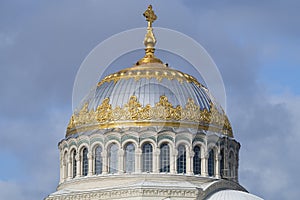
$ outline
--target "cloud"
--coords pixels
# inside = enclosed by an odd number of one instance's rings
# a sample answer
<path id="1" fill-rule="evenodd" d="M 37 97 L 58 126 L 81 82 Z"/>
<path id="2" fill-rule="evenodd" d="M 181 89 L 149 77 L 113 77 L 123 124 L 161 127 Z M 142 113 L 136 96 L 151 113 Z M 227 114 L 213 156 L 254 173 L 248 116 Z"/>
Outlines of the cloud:
<path id="1" fill-rule="evenodd" d="M 186 5 L 192 10 L 197 10 L 200 17 L 198 29 L 204 45 L 219 67 L 225 83 L 227 92 L 228 114 L 233 126 L 235 137 L 241 143 L 240 160 L 240 182 L 251 192 L 267 199 L 296 199 L 299 194 L 294 180 L 298 180 L 297 166 L 299 166 L 300 160 L 296 154 L 300 138 L 298 123 L 300 102 L 298 95 L 288 95 L 282 91 L 278 93 L 275 100 L 274 94 L 270 93 L 272 87 L 280 85 L 281 80 L 277 79 L 275 83 L 266 81 L 260 78 L 271 76 L 274 71 L 274 67 L 270 66 L 261 77 L 261 71 L 268 65 L 275 62 L 274 57 L 279 58 L 286 70 L 282 70 L 281 79 L 285 80 L 290 72 L 287 69 L 291 63 L 300 65 L 296 57 L 289 56 L 297 52 L 297 48 L 285 48 L 285 45 L 300 41 L 295 33 L 299 32 L 299 27 L 295 27 L 295 9 L 282 9 L 282 7 L 292 7 L 292 2 L 288 1 L 285 5 L 274 3 L 272 5 L 257 3 L 249 5 L 240 2 L 235 4 L 219 4 L 208 9 L 207 5 Z M 287 60 L 283 60 L 286 55 L 289 55 Z M 283 53 L 283 48 L 288 51 Z M 265 48 L 269 49 L 267 54 Z M 296 88 L 289 88 L 290 91 Z"/>
<path id="2" fill-rule="evenodd" d="M 20 186 L 19 186 L 14 183 L 2 181 L 0 181 L 0 199 L 22 199 L 22 193 L 20 191 Z"/>
<path id="3" fill-rule="evenodd" d="M 296 199 L 299 194 L 298 188 L 292 186 L 297 184 L 296 182 L 300 177 L 297 172 L 300 161 L 299 157 L 294 154 L 297 152 L 297 147 L 300 141 L 300 135 L 297 130 L 300 128 L 298 123 L 300 107 L 299 96 L 289 95 L 285 95 L 283 96 L 270 96 L 269 101 L 268 100 L 270 107 L 257 112 L 258 117 L 259 119 L 252 121 L 256 124 L 243 125 L 239 124 L 237 129 L 242 128 L 245 136 L 240 137 L 251 141 L 244 144 L 242 142 L 241 169 L 240 173 L 241 177 L 241 182 L 247 184 L 250 191 L 255 191 L 267 199 Z M 259 120 L 262 116 L 272 121 L 271 125 L 263 120 Z M 244 120 L 241 115 L 239 121 Z M 277 192 L 279 191 L 286 191 L 284 192 Z M 258 127 L 253 130 L 257 125 Z"/>
<path id="4" fill-rule="evenodd" d="M 130 4 L 125 1 L 79 1 L 41 2 L 32 1 L 25 3 L 6 1 L 0 5 L 0 95 L 0 104 L 1 152 L 10 152 L 11 158 L 7 158 L 7 162 L 17 160 L 19 172 L 8 181 L 4 180 L 4 172 L 0 172 L 0 199 L 41 199 L 54 190 L 58 182 L 59 155 L 56 143 L 64 136 L 66 125 L 71 114 L 71 95 L 74 78 L 81 62 L 91 49 L 103 40 L 116 33 L 132 28 L 145 26 L 145 22 L 141 14 L 149 2 L 135 1 Z M 269 76 L 274 68 L 260 76 L 266 63 L 272 63 L 275 57 L 282 57 L 289 55 L 290 65 L 299 66 L 299 60 L 295 60 L 299 41 L 298 11 L 295 1 L 287 1 L 283 4 L 278 1 L 269 2 L 253 1 L 247 3 L 238 1 L 231 3 L 224 1 L 216 3 L 205 3 L 198 1 L 172 1 L 172 5 L 168 2 L 153 2 L 159 17 L 155 25 L 180 31 L 196 39 L 206 48 L 220 69 L 226 86 L 228 97 L 228 114 L 233 126 L 236 139 L 241 142 L 240 169 L 240 182 L 250 191 L 267 199 L 277 200 L 282 199 L 297 199 L 299 192 L 296 187 L 296 180 L 300 178 L 298 174 L 299 158 L 296 154 L 300 140 L 298 119 L 300 111 L 299 96 L 288 93 L 272 94 L 269 89 L 274 83 L 261 80 L 264 76 Z M 286 71 L 282 78 L 293 72 Z M 285 44 L 295 44 L 287 48 Z"/>

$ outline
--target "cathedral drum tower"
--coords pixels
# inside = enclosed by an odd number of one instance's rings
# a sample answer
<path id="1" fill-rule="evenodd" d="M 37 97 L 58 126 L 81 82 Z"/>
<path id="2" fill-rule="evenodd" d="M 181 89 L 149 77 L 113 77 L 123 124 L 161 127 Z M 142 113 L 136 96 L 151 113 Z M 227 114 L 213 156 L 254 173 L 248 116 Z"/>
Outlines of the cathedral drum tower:
<path id="1" fill-rule="evenodd" d="M 189 200 L 193 199 L 206 200 L 220 199 L 225 200 L 245 199 L 252 200 L 262 200 L 260 198 L 248 193 L 238 182 L 238 165 L 240 144 L 234 139 L 232 129 L 229 121 L 221 106 L 217 103 L 208 90 L 192 76 L 180 71 L 175 70 L 165 64 L 154 55 L 156 39 L 153 33 L 152 24 L 157 18 L 150 5 L 144 14 L 148 24 L 147 31 L 144 41 L 146 55 L 133 66 L 107 76 L 98 82 L 97 86 L 83 100 L 78 110 L 74 112 L 68 125 L 65 138 L 59 142 L 60 160 L 60 178 L 57 191 L 49 195 L 45 200 L 87 200 L 118 199 L 135 200 L 139 199 L 148 200 L 161 200 L 165 199 L 180 200 Z"/>

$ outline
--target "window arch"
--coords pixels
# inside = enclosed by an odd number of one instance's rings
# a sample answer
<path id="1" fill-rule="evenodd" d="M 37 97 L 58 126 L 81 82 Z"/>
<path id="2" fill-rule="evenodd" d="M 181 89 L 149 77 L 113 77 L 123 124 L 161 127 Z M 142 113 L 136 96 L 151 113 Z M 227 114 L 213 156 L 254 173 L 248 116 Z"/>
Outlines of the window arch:
<path id="1" fill-rule="evenodd" d="M 72 155 L 72 177 L 75 178 L 77 173 L 77 169 L 76 156 L 76 150 L 73 150 Z"/>
<path id="2" fill-rule="evenodd" d="M 215 156 L 215 153 L 213 149 L 211 149 L 209 153 L 208 164 L 208 175 L 210 176 L 214 176 L 215 174 L 215 169 L 214 171 L 215 163 L 215 158 L 214 160 Z"/>
<path id="3" fill-rule="evenodd" d="M 102 158 L 101 153 L 102 155 L 102 150 L 101 146 L 98 145 L 95 149 L 94 152 L 94 169 L 95 169 L 94 173 L 97 175 L 102 173 Z"/>
<path id="4" fill-rule="evenodd" d="M 170 149 L 168 144 L 166 143 L 165 143 L 160 146 L 160 172 L 170 172 Z"/>
<path id="5" fill-rule="evenodd" d="M 184 145 L 179 145 L 178 149 L 177 164 L 177 173 L 186 173 L 186 149 Z"/>
<path id="6" fill-rule="evenodd" d="M 153 153 L 152 145 L 149 143 L 145 143 L 142 147 L 142 172 L 152 172 Z"/>
<path id="7" fill-rule="evenodd" d="M 82 174 L 83 176 L 87 176 L 88 172 L 88 149 L 85 147 L 82 151 Z"/>
<path id="8" fill-rule="evenodd" d="M 193 165 L 193 170 L 194 174 L 201 174 L 201 150 L 199 146 L 195 146 L 194 149 Z"/>
<path id="9" fill-rule="evenodd" d="M 119 148 L 117 144 L 114 143 L 110 146 L 109 151 L 109 173 L 117 173 L 118 171 L 118 152 Z"/>
<path id="10" fill-rule="evenodd" d="M 126 173 L 130 173 L 135 171 L 135 147 L 133 143 L 130 143 L 126 145 L 125 152 L 125 171 Z"/>

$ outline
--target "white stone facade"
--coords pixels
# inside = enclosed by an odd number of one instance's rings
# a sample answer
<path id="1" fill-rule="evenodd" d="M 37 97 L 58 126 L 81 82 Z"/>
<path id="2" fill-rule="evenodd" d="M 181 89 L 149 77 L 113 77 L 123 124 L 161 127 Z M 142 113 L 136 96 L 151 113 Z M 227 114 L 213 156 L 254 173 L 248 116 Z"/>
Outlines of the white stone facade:
<path id="1" fill-rule="evenodd" d="M 86 176 L 91 176 L 95 175 L 95 147 L 100 146 L 102 150 L 101 156 L 102 160 L 102 175 L 109 174 L 109 148 L 112 143 L 118 145 L 118 165 L 117 174 L 127 173 L 125 169 L 125 146 L 130 143 L 134 145 L 135 149 L 134 156 L 134 171 L 129 173 L 138 173 L 147 172 L 142 170 L 142 146 L 147 143 L 152 145 L 152 171 L 149 173 L 157 173 L 161 172 L 160 167 L 160 148 L 162 144 L 168 144 L 170 152 L 170 169 L 168 173 L 173 174 L 179 173 L 177 167 L 178 149 L 179 145 L 184 145 L 186 154 L 185 157 L 185 173 L 181 174 L 194 175 L 194 170 L 193 163 L 195 154 L 193 150 L 197 145 L 201 150 L 201 171 L 198 175 L 205 177 L 209 177 L 208 170 L 208 165 L 209 153 L 213 148 L 214 152 L 213 172 L 210 176 L 214 178 L 219 178 L 223 177 L 237 182 L 238 178 L 238 153 L 240 145 L 235 140 L 224 137 L 220 138 L 213 134 L 209 136 L 203 132 L 195 134 L 188 132 L 187 130 L 179 132 L 169 130 L 165 130 L 158 133 L 154 131 L 146 130 L 140 132 L 131 130 L 125 131 L 111 131 L 100 133 L 95 133 L 88 136 L 82 135 L 78 137 L 65 139 L 61 141 L 59 145 L 61 162 L 60 167 L 61 174 L 60 179 L 60 183 L 64 183 L 70 179 L 83 176 L 82 167 L 83 158 L 82 151 L 86 147 L 88 151 L 88 172 Z M 73 156 L 72 152 L 76 152 L 76 175 L 72 173 L 73 167 Z M 223 165 L 219 162 L 223 161 Z"/>
<path id="2" fill-rule="evenodd" d="M 71 194 L 75 197 L 79 195 L 81 199 L 106 199 L 107 195 L 111 197 L 107 199 L 137 198 L 143 196 L 143 199 L 150 195 L 150 199 L 155 197 L 159 198 L 171 196 L 175 199 L 202 199 L 198 196 L 205 196 L 207 192 L 203 192 L 204 185 L 209 182 L 220 181 L 225 181 L 220 178 L 227 178 L 226 184 L 231 183 L 236 188 L 242 189 L 238 184 L 238 154 L 240 146 L 234 139 L 205 131 L 199 131 L 195 133 L 195 130 L 188 129 L 156 128 L 133 128 L 125 130 L 99 130 L 89 134 L 84 134 L 71 137 L 64 139 L 59 143 L 60 157 L 60 181 L 57 192 L 47 198 L 47 200 L 64 199 Z M 150 144 L 152 148 L 151 155 L 152 153 L 151 171 L 145 171 L 144 167 L 143 150 L 144 144 Z M 110 148 L 112 144 L 118 146 L 117 155 L 117 168 L 114 173 L 110 172 Z M 134 148 L 132 163 L 134 171 L 126 172 L 127 159 L 125 147 L 129 144 L 133 144 Z M 161 149 L 162 145 L 167 145 L 169 150 L 168 152 L 169 166 L 166 171 L 162 171 L 162 154 Z M 95 149 L 101 146 L 101 173 L 96 173 L 96 169 Z M 195 167 L 194 162 L 200 164 L 200 172 L 194 173 Z M 180 145 L 184 147 L 184 152 L 180 157 L 178 149 Z M 194 152 L 195 147 L 199 147 L 200 151 L 198 154 Z M 210 154 L 212 149 L 214 153 L 212 159 Z M 93 192 L 86 194 L 86 190 Z M 229 166 L 231 171 L 228 174 Z M 85 156 L 83 152 L 85 148 Z"/>

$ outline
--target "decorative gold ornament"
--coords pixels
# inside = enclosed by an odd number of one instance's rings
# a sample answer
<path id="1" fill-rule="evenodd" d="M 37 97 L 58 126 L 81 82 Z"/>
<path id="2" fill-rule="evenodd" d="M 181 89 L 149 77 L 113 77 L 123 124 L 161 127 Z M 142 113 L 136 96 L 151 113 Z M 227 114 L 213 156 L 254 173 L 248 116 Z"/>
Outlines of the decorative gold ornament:
<path id="1" fill-rule="evenodd" d="M 220 131 L 224 134 L 233 137 L 231 127 L 228 119 L 223 110 L 219 111 L 214 104 L 210 103 L 210 110 L 202 109 L 195 103 L 193 99 L 189 98 L 185 106 L 184 107 L 178 106 L 174 107 L 168 100 L 167 96 L 161 96 L 158 102 L 153 107 L 149 104 L 143 107 L 136 96 L 131 96 L 127 104 L 122 107 L 117 106 L 116 108 L 112 108 L 109 103 L 110 99 L 106 97 L 99 106 L 94 110 L 92 109 L 88 110 L 88 103 L 84 104 L 80 111 L 74 113 L 71 118 L 70 122 L 67 129 L 67 136 L 72 134 L 83 128 L 84 130 L 87 128 L 113 128 L 127 126 L 149 126 L 153 125 L 194 128 L 199 127 L 207 130 L 208 129 L 216 131 Z"/>
<path id="2" fill-rule="evenodd" d="M 145 56 L 141 59 L 138 61 L 136 65 L 138 65 L 150 63 L 162 63 L 162 61 L 154 56 L 155 49 L 154 47 L 156 43 L 156 39 L 153 32 L 152 24 L 157 18 L 157 17 L 152 9 L 152 7 L 153 6 L 149 5 L 147 10 L 143 13 L 143 15 L 146 19 L 146 21 L 148 21 L 147 33 L 146 33 L 144 41 L 145 49 Z"/>
<path id="3" fill-rule="evenodd" d="M 147 22 L 148 20 L 148 27 L 152 27 L 152 23 L 157 19 L 157 17 L 152 9 L 152 5 L 149 5 L 147 9 L 143 14 L 143 15 L 146 19 Z"/>
<path id="4" fill-rule="evenodd" d="M 131 78 L 132 78 L 136 81 L 138 81 L 143 78 L 149 79 L 154 78 L 160 82 L 164 79 L 171 80 L 176 80 L 180 83 L 186 82 L 190 83 L 192 82 L 199 87 L 205 88 L 204 86 L 197 81 L 197 79 L 192 76 L 176 70 L 168 68 L 157 66 L 153 64 L 155 66 L 149 66 L 145 67 L 147 66 L 139 67 L 137 66 L 121 70 L 121 71 L 111 74 L 102 79 L 98 84 L 98 87 L 102 85 L 103 83 L 113 81 L 116 83 L 121 79 L 123 79 L 127 80 Z"/>

